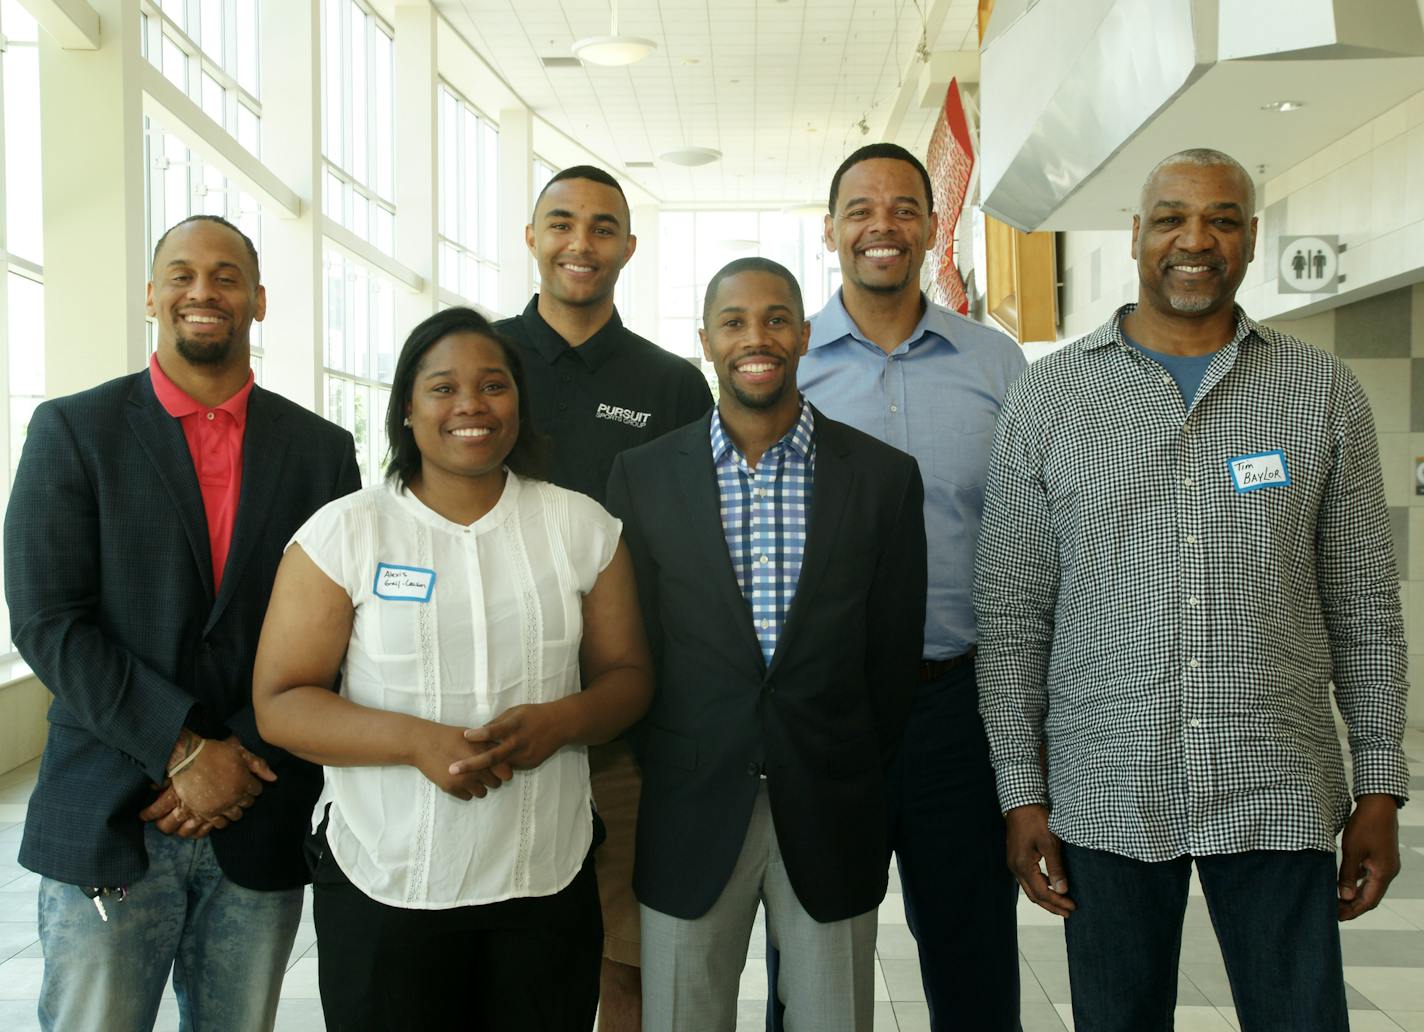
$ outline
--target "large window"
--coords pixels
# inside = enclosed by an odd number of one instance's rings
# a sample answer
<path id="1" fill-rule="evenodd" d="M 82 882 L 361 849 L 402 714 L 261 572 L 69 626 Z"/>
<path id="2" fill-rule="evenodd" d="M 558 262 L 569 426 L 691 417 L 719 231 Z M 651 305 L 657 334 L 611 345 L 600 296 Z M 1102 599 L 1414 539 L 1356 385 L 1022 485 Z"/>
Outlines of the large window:
<path id="1" fill-rule="evenodd" d="M 145 0 L 141 9 L 141 45 L 145 56 L 169 80 L 239 141 L 252 155 L 259 156 L 260 123 L 258 37 L 258 0 Z"/>
<path id="2" fill-rule="evenodd" d="M 43 253 L 39 103 L 38 26 L 16 0 L 0 0 L 0 34 L 6 45 L 0 52 L 0 93 L 3 97 L 3 133 L 0 137 L 4 163 L 0 165 L 0 259 L 5 280 L 0 296 L 5 315 L 0 320 L 0 355 L 4 356 L 0 372 L 0 404 L 5 408 L 0 417 L 0 452 L 7 458 L 0 473 L 0 507 L 7 500 L 32 413 L 44 396 L 44 368 Z M 13 654 L 7 611 L 0 596 L 0 658 Z"/>
<path id="3" fill-rule="evenodd" d="M 391 30 L 358 0 L 323 0 L 323 152 L 325 159 L 324 214 L 390 256 L 394 254 L 394 119 L 393 36 Z"/>
<path id="4" fill-rule="evenodd" d="M 480 304 L 492 310 L 498 306 L 498 137 L 497 128 L 443 82 L 438 93 L 439 206 L 439 286 L 464 300 Z"/>
<path id="5" fill-rule="evenodd" d="M 384 419 L 395 362 L 394 295 L 390 281 L 328 244 L 325 253 L 325 416 L 352 432 L 365 485 L 379 482 L 387 446 Z"/>
<path id="6" fill-rule="evenodd" d="M 695 356 L 701 353 L 698 335 L 704 292 L 713 275 L 725 264 L 737 258 L 758 255 L 780 262 L 798 278 L 808 316 L 821 308 L 840 283 L 837 255 L 826 252 L 823 243 L 823 217 L 818 214 L 794 214 L 776 211 L 668 211 L 660 214 L 659 229 L 660 260 L 658 344 L 680 355 Z"/>

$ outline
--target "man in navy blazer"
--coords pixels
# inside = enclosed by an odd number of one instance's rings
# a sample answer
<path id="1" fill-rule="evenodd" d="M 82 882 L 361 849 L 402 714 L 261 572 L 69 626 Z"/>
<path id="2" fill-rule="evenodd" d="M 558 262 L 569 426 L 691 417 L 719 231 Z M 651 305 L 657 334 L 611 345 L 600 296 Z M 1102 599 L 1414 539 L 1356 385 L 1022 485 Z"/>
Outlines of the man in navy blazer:
<path id="1" fill-rule="evenodd" d="M 645 1030 L 729 1029 L 735 1024 L 737 987 L 758 902 L 767 908 L 769 938 L 784 950 L 780 987 L 789 1026 L 829 1031 L 871 1028 L 876 910 L 886 891 L 889 850 L 884 781 L 887 764 L 901 737 L 918 674 L 924 619 L 926 571 L 922 481 L 914 459 L 814 410 L 796 391 L 796 366 L 809 332 L 795 278 L 775 262 L 753 257 L 726 265 L 708 287 L 701 340 L 720 382 L 720 401 L 712 414 L 615 459 L 607 504 L 623 520 L 658 676 L 655 702 L 634 738 L 645 776 L 638 819 L 634 887 L 642 906 Z"/>
<path id="2" fill-rule="evenodd" d="M 119 1031 L 151 1029 L 170 967 L 185 1029 L 270 1029 L 307 879 L 300 848 L 321 783 L 321 769 L 264 744 L 256 730 L 249 693 L 253 658 L 276 567 L 289 537 L 319 506 L 360 486 L 351 434 L 251 382 L 249 332 L 266 304 L 254 245 L 236 227 L 214 216 L 194 216 L 165 233 L 155 251 L 147 308 L 158 324 L 158 349 L 147 370 L 39 406 L 30 423 L 5 522 L 5 584 L 16 648 L 51 692 L 50 729 L 18 859 L 40 875 L 39 931 L 46 962 L 39 1004 L 41 1028 Z"/>

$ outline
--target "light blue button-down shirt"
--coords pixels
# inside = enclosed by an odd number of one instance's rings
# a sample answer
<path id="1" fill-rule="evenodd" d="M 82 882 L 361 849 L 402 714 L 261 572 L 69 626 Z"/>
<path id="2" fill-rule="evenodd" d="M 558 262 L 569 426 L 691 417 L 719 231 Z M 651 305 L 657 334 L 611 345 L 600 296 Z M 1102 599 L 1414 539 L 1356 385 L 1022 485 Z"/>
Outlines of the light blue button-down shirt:
<path id="1" fill-rule="evenodd" d="M 910 336 L 888 354 L 861 334 L 848 314 L 839 291 L 813 319 L 808 353 L 800 361 L 798 380 L 802 392 L 829 417 L 851 425 L 917 458 L 924 481 L 928 561 L 928 590 L 924 659 L 945 659 L 964 653 L 977 642 L 971 595 L 977 537 L 981 521 L 984 486 L 993 433 L 1004 393 L 1027 365 L 1021 349 L 1004 334 L 931 303 Z"/>

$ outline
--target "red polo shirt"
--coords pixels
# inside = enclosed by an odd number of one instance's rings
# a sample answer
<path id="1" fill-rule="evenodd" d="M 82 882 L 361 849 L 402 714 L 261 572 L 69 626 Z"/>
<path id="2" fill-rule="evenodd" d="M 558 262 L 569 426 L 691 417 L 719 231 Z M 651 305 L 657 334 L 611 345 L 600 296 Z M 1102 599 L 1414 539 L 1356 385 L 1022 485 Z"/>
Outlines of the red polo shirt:
<path id="1" fill-rule="evenodd" d="M 150 361 L 150 372 L 155 394 L 167 413 L 180 421 L 200 487 L 208 528 L 215 594 L 220 587 L 230 545 L 240 494 L 243 465 L 243 446 L 248 403 L 254 380 L 250 371 L 246 383 L 239 391 L 215 408 L 202 406 L 171 381 L 162 370 L 155 354 Z"/>

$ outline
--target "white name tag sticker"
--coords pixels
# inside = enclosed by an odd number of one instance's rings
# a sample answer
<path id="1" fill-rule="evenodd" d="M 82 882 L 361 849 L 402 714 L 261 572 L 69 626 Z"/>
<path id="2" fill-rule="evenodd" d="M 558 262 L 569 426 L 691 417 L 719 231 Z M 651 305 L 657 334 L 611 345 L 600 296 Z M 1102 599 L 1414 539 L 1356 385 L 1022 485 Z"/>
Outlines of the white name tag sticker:
<path id="1" fill-rule="evenodd" d="M 436 577 L 435 570 L 381 562 L 377 566 L 373 594 L 382 599 L 401 601 L 428 602 L 431 598 Z"/>
<path id="2" fill-rule="evenodd" d="M 1282 450 L 1276 450 L 1228 459 L 1228 466 L 1237 493 L 1245 493 L 1266 488 L 1289 486 L 1291 482 L 1285 455 Z"/>

